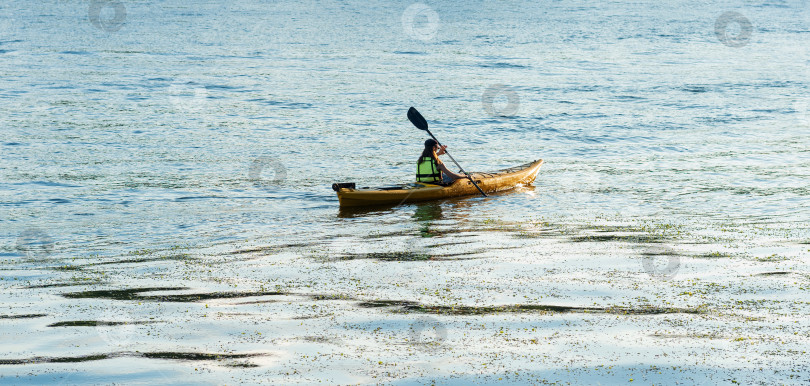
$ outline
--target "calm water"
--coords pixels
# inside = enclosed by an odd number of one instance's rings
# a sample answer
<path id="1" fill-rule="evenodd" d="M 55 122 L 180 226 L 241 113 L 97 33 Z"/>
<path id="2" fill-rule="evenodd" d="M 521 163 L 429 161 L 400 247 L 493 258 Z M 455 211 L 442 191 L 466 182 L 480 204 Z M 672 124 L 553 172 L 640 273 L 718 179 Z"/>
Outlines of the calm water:
<path id="1" fill-rule="evenodd" d="M 10 0 L 0 4 L 0 225 L 0 256 L 3 262 L 3 341 L 28 337 L 30 343 L 15 343 L 0 360 L 135 352 L 138 344 L 152 344 L 152 352 L 252 353 L 260 356 L 223 365 L 185 358 L 143 359 L 138 371 L 125 371 L 129 353 L 62 368 L 52 364 L 0 364 L 0 375 L 25 375 L 22 381 L 101 382 L 262 382 L 425 382 L 428 376 L 448 382 L 493 382 L 518 368 L 531 379 L 580 383 L 623 381 L 646 361 L 627 362 L 606 373 L 568 373 L 558 364 L 529 365 L 503 342 L 482 345 L 459 338 L 482 318 L 437 316 L 446 344 L 457 349 L 473 343 L 483 358 L 498 352 L 513 359 L 484 369 L 462 354 L 432 353 L 442 360 L 458 364 L 441 369 L 379 364 L 370 354 L 309 365 L 301 356 L 334 345 L 355 353 L 385 351 L 385 342 L 354 331 L 382 329 L 402 333 L 415 319 L 395 319 L 380 309 L 336 305 L 311 329 L 332 331 L 320 338 L 294 323 L 301 305 L 246 311 L 228 302 L 216 322 L 199 327 L 186 312 L 209 304 L 189 300 L 121 299 L 91 293 L 86 301 L 65 296 L 83 291 L 184 287 L 187 294 L 247 290 L 259 297 L 319 294 L 356 300 L 381 299 L 482 306 L 524 303 L 607 307 L 648 305 L 641 297 L 659 291 L 671 307 L 697 307 L 706 302 L 714 318 L 740 299 L 721 290 L 717 300 L 692 303 L 678 297 L 708 280 L 726 286 L 757 273 L 787 272 L 794 279 L 775 286 L 747 281 L 751 293 L 767 288 L 762 296 L 786 300 L 767 311 L 747 309 L 706 329 L 731 329 L 745 315 L 797 307 L 796 313 L 762 323 L 778 339 L 801 348 L 808 333 L 807 281 L 810 156 L 810 5 L 804 0 L 646 3 L 569 1 L 555 2 L 279 2 L 77 1 L 26 2 Z M 494 196 L 362 211 L 340 211 L 331 183 L 352 181 L 365 186 L 411 181 L 425 135 L 405 119 L 410 105 L 420 110 L 437 136 L 468 171 L 491 171 L 541 158 L 546 161 L 534 185 Z M 689 370 L 696 378 L 670 374 L 636 379 L 715 383 L 730 378 L 757 380 L 732 354 L 740 348 L 729 346 L 724 360 Z M 678 251 L 677 291 L 647 276 L 639 258 L 662 242 Z M 808 380 L 806 353 L 784 355 L 770 375 L 788 383 Z M 112 327 L 51 326 L 62 321 L 113 321 L 123 312 L 131 315 L 123 333 Z M 611 345 L 585 349 L 583 369 L 610 363 Z M 612 328 L 650 337 L 658 329 L 632 319 Z M 689 349 L 712 351 L 689 340 L 667 365 L 686 366 Z M 522 273 L 535 277 L 562 274 L 536 288 L 514 280 Z M 663 231 L 651 245 L 629 242 L 622 230 L 647 235 Z M 252 325 L 280 319 L 248 344 L 235 338 L 260 331 Z M 70 341 L 83 334 L 103 337 L 90 347 Z M 587 277 L 595 281 L 593 294 L 570 282 Z M 389 278 L 402 278 L 414 287 L 399 293 Z M 455 298 L 436 295 L 441 287 L 462 291 Z M 195 373 L 197 362 L 206 363 L 208 377 Z M 739 336 L 714 333 L 732 346 Z M 154 337 L 146 327 L 161 331 L 171 344 Z M 765 363 L 764 345 L 750 349 Z M 604 231 L 612 237 L 579 242 Z M 439 265 L 442 259 L 468 263 Z M 793 322 L 796 330 L 776 332 Z"/>

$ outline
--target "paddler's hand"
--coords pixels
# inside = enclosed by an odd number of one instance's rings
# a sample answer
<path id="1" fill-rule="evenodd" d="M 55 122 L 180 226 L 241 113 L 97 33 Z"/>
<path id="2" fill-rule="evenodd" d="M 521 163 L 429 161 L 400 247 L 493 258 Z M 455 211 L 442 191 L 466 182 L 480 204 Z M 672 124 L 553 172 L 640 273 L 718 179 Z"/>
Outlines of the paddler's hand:
<path id="1" fill-rule="evenodd" d="M 439 155 L 445 154 L 446 152 L 447 145 L 443 145 L 439 147 L 439 149 L 436 154 Z"/>

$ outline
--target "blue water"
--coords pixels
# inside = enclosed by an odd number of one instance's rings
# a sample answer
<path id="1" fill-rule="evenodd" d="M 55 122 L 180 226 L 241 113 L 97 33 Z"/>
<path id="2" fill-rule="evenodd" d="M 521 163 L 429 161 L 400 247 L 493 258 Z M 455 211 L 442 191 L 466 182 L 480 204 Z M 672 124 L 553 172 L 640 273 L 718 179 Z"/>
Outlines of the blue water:
<path id="1" fill-rule="evenodd" d="M 510 193 L 438 204 L 443 227 L 462 227 L 470 221 L 522 222 L 542 218 L 583 226 L 605 217 L 627 222 L 684 223 L 692 233 L 761 226 L 790 230 L 784 238 L 788 244 L 809 240 L 810 114 L 810 4 L 803 0 L 709 2 L 680 0 L 666 3 L 601 1 L 507 2 L 460 1 L 419 3 L 377 1 L 299 1 L 109 2 L 66 0 L 37 2 L 10 0 L 0 3 L 0 255 L 11 273 L 26 256 L 59 260 L 122 256 L 140 251 L 238 249 L 245 244 L 267 246 L 322 240 L 340 234 L 363 235 L 418 227 L 416 204 L 365 212 L 340 212 L 332 182 L 355 182 L 362 186 L 412 181 L 416 159 L 426 136 L 407 121 L 406 110 L 413 105 L 426 117 L 433 132 L 468 171 L 491 171 L 541 158 L 546 161 L 533 186 Z M 736 12 L 752 25 L 747 39 L 744 23 L 729 23 L 727 45 L 715 31 L 725 12 Z M 48 281 L 53 273 L 38 272 L 34 278 Z M 745 240 L 755 244 L 770 237 L 761 235 Z"/>
<path id="2" fill-rule="evenodd" d="M 59 244 L 58 253 L 119 253 L 123 250 L 168 246 L 180 240 L 194 245 L 264 235 L 280 228 L 301 231 L 334 226 L 338 202 L 328 187 L 337 180 L 384 184 L 411 180 L 414 159 L 425 136 L 404 118 L 408 106 L 417 106 L 467 170 L 495 170 L 543 157 L 547 162 L 535 185 L 539 194 L 531 198 L 519 195 L 478 206 L 475 210 L 507 217 L 511 213 L 566 214 L 583 210 L 622 212 L 629 206 L 654 205 L 667 216 L 759 217 L 799 220 L 807 195 L 808 81 L 806 41 L 808 12 L 803 2 L 675 3 L 664 5 L 574 2 L 501 4 L 487 2 L 432 4 L 440 18 L 436 27 L 416 24 L 418 29 L 436 32 L 427 42 L 407 34 L 402 26 L 403 4 L 205 2 L 194 6 L 176 2 L 125 3 L 125 20 L 118 26 L 113 5 L 100 8 L 114 32 L 92 25 L 86 2 L 6 2 L 2 14 L 2 170 L 3 244 L 7 251 L 19 233 L 31 227 L 45 230 Z M 739 11 L 755 25 L 749 44 L 738 48 L 721 45 L 713 30 L 717 17 L 728 10 Z M 482 105 L 483 94 L 495 84 L 513 91 L 516 110 L 512 116 L 490 116 Z M 247 172 L 258 157 L 272 157 L 286 170 L 286 179 L 258 188 Z M 494 110 L 508 110 L 506 92 L 494 96 Z M 257 179 L 275 181 L 273 170 L 262 170 Z"/>

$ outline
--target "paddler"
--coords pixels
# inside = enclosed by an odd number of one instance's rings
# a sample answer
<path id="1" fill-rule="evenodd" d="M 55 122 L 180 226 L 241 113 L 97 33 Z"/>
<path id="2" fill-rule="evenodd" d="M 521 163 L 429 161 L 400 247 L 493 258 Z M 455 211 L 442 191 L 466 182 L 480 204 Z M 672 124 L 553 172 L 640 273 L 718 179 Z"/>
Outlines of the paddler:
<path id="1" fill-rule="evenodd" d="M 436 140 L 429 139 L 424 142 L 425 147 L 417 163 L 417 175 L 416 173 L 417 182 L 436 184 L 448 185 L 460 178 L 466 178 L 465 175 L 454 173 L 447 168 L 444 163 L 439 160 L 438 156 L 445 154 L 446 145 L 440 147 Z"/>

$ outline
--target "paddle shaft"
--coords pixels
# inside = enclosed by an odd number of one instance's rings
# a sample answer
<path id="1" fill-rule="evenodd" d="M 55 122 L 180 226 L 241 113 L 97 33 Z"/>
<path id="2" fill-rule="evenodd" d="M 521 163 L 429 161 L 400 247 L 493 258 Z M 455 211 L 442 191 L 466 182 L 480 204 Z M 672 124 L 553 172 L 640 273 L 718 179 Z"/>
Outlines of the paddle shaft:
<path id="1" fill-rule="evenodd" d="M 484 197 L 487 197 L 486 193 L 481 189 L 469 174 L 465 171 L 463 169 L 457 161 L 445 150 L 445 154 L 449 155 L 448 156 L 455 164 L 460 169 L 462 173 L 466 175 L 472 183 Z M 441 144 L 435 136 L 427 129 L 424 130 L 436 141 L 436 142 L 441 148 Z"/>

